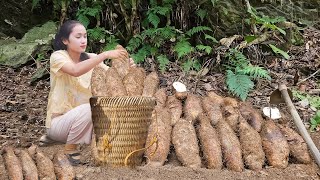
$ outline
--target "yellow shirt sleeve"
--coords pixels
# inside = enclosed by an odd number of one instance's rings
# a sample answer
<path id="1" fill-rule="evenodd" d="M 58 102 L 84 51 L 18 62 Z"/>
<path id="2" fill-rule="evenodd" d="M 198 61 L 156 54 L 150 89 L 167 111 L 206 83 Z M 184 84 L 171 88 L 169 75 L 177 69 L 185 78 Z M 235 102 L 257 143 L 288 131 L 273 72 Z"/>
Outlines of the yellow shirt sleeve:
<path id="1" fill-rule="evenodd" d="M 57 76 L 59 76 L 63 73 L 59 71 L 62 67 L 62 66 L 68 62 L 69 62 L 68 57 L 66 57 L 65 53 L 62 53 L 61 51 L 57 51 L 53 53 L 52 54 L 50 58 L 50 65 L 51 71 Z"/>

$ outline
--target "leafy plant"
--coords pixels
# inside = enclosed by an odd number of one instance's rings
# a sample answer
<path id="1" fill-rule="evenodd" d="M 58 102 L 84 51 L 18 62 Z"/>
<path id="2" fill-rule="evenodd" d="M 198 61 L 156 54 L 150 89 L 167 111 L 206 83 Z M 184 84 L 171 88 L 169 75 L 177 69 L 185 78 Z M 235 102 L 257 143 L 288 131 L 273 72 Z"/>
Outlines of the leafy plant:
<path id="1" fill-rule="evenodd" d="M 310 106 L 311 106 L 317 109 L 320 109 L 320 97 L 318 96 L 310 96 L 309 94 L 300 92 L 301 91 L 294 90 L 293 92 L 293 96 L 298 99 L 301 100 L 307 99 L 310 104 Z"/>
<path id="2" fill-rule="evenodd" d="M 246 99 L 249 93 L 253 88 L 255 83 L 251 80 L 265 79 L 270 80 L 271 78 L 266 70 L 261 67 L 257 66 L 253 66 L 243 53 L 235 49 L 230 49 L 226 56 L 228 60 L 226 64 L 227 72 L 227 76 L 226 81 L 228 89 L 242 100 Z"/>
<path id="3" fill-rule="evenodd" d="M 320 124 L 320 111 L 317 111 L 316 115 L 312 118 L 311 117 L 310 124 L 311 124 L 310 129 L 311 132 L 315 131 L 315 130 Z"/>
<path id="4" fill-rule="evenodd" d="M 281 54 L 285 59 L 289 59 L 290 57 L 287 53 L 282 50 L 271 44 L 269 44 L 269 45 L 273 51 L 274 53 Z"/>

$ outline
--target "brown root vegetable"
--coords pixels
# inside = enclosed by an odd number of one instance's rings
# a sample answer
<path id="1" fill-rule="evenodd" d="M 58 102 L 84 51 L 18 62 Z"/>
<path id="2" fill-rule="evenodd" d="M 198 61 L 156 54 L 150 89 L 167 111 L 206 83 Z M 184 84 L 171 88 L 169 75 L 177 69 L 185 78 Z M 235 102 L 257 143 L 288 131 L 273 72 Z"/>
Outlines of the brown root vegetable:
<path id="1" fill-rule="evenodd" d="M 20 157 L 22 166 L 23 174 L 25 180 L 33 180 L 38 179 L 38 173 L 37 168 L 34 161 L 33 160 L 29 154 L 26 150 L 21 150 L 20 153 Z"/>
<path id="2" fill-rule="evenodd" d="M 156 108 L 156 116 L 151 117 L 157 119 L 154 119 L 149 127 L 148 133 L 146 141 L 146 148 L 145 154 L 147 158 L 147 165 L 154 166 L 156 167 L 163 166 L 166 160 L 170 150 L 172 126 L 170 125 L 171 121 L 167 121 L 171 119 L 171 114 L 169 110 L 170 109 L 165 108 L 165 109 L 158 108 L 157 110 Z"/>
<path id="3" fill-rule="evenodd" d="M 56 153 L 53 160 L 54 166 L 54 170 L 58 179 L 61 180 L 71 180 L 75 179 L 75 174 L 73 166 L 70 163 L 66 155 L 62 152 L 57 152 L 59 153 Z"/>
<path id="4" fill-rule="evenodd" d="M 126 96 L 127 94 L 126 88 L 122 82 L 122 80 L 115 68 L 110 67 L 106 72 L 105 82 L 106 96 L 116 97 L 117 96 Z"/>
<path id="5" fill-rule="evenodd" d="M 275 124 L 272 120 L 267 120 L 264 124 L 260 133 L 262 141 L 263 148 L 269 165 L 278 168 L 286 168 L 288 165 L 289 152 L 290 152 L 288 143 L 286 139 L 282 134 L 280 130 Z"/>
<path id="6" fill-rule="evenodd" d="M 210 98 L 208 97 L 204 97 L 202 100 L 202 105 L 203 109 L 207 114 L 210 120 L 212 125 L 215 126 L 218 122 L 219 120 L 223 119 L 223 116 L 222 111 L 220 105 L 220 104 L 212 102 Z"/>
<path id="7" fill-rule="evenodd" d="M 209 118 L 203 112 L 199 117 L 200 124 L 197 128 L 197 133 L 200 140 L 202 152 L 206 161 L 207 168 L 210 169 L 221 169 L 223 165 L 222 162 L 222 155 L 220 142 L 216 130 L 211 126 Z"/>
<path id="8" fill-rule="evenodd" d="M 160 88 L 162 89 L 157 90 L 155 94 L 154 95 L 155 99 L 156 97 L 157 106 L 161 107 L 165 107 L 166 105 L 167 98 L 166 91 L 164 88 Z"/>
<path id="9" fill-rule="evenodd" d="M 128 74 L 130 66 L 129 60 L 127 59 L 112 59 L 111 62 L 112 63 L 111 66 L 116 69 L 116 70 L 122 80 L 127 74 Z M 118 45 L 117 44 L 116 49 L 126 49 L 121 46 L 122 45 Z"/>
<path id="10" fill-rule="evenodd" d="M 101 66 L 97 65 L 93 70 L 91 78 L 91 91 L 93 96 L 108 96 L 106 89 L 106 84 L 105 80 L 107 75 L 106 72 L 107 70 L 105 69 Z"/>
<path id="11" fill-rule="evenodd" d="M 239 140 L 232 129 L 229 125 L 228 123 L 223 120 L 222 120 L 217 123 L 216 128 L 218 132 L 221 145 L 222 148 L 223 160 L 227 168 L 234 171 L 241 172 L 244 168 L 244 164 L 243 164 L 241 148 Z"/>
<path id="12" fill-rule="evenodd" d="M 239 138 L 242 150 L 243 157 L 245 165 L 250 169 L 253 170 L 257 171 L 261 170 L 264 164 L 265 160 L 265 155 L 262 147 L 262 143 L 261 138 L 258 132 L 249 125 L 245 119 L 241 116 L 240 117 L 239 130 L 240 138 Z"/>
<path id="13" fill-rule="evenodd" d="M 144 84 L 144 82 L 146 75 L 145 69 L 136 67 L 131 67 L 129 70 L 128 74 L 123 78 L 123 83 L 124 85 L 128 96 L 141 96 L 143 92 Z"/>
<path id="14" fill-rule="evenodd" d="M 38 171 L 39 177 L 41 179 L 52 180 L 56 180 L 56 176 L 54 172 L 54 166 L 51 160 L 40 151 L 38 147 L 36 150 L 35 159 Z"/>
<path id="15" fill-rule="evenodd" d="M 208 93 L 207 91 L 207 95 L 211 100 L 213 102 L 221 105 L 224 104 L 224 98 L 220 96 L 214 92 L 213 91 L 209 91 Z"/>
<path id="16" fill-rule="evenodd" d="M 153 97 L 158 88 L 159 84 L 159 78 L 157 73 L 155 72 L 151 72 L 151 73 L 147 75 L 144 81 L 144 86 L 142 96 L 151 97 Z"/>
<path id="17" fill-rule="evenodd" d="M 168 96 L 167 99 L 166 107 L 168 107 L 170 109 L 171 113 L 171 126 L 174 126 L 176 123 L 180 118 L 182 114 L 182 107 L 183 109 L 181 101 L 174 96 L 172 95 L 173 96 Z"/>
<path id="18" fill-rule="evenodd" d="M 198 145 L 197 138 L 194 126 L 189 122 L 184 119 L 180 119 L 175 125 L 173 128 L 172 133 L 172 143 L 173 143 L 176 154 L 179 160 L 184 166 L 194 168 L 200 168 L 201 166 L 201 159 L 199 155 L 199 149 Z"/>
<path id="19" fill-rule="evenodd" d="M 306 143 L 304 140 L 297 132 L 290 128 L 279 124 L 278 125 L 282 133 L 285 137 L 287 140 L 289 147 L 290 151 L 290 155 L 299 163 L 308 164 L 312 161 L 308 152 L 308 148 Z"/>
<path id="20" fill-rule="evenodd" d="M 230 126 L 233 130 L 234 132 L 238 132 L 239 116 L 239 114 L 233 106 L 229 105 L 228 105 L 223 108 L 224 110 L 225 120 Z"/>
<path id="21" fill-rule="evenodd" d="M 226 97 L 222 100 L 224 101 L 224 105 L 227 106 L 232 106 L 234 108 L 238 108 L 238 101 L 235 99 L 230 97 Z"/>
<path id="22" fill-rule="evenodd" d="M 183 83 L 179 82 L 174 82 L 173 85 L 175 97 L 180 100 L 184 100 L 187 96 L 188 92 L 187 94 L 187 89 L 185 85 Z"/>
<path id="23" fill-rule="evenodd" d="M 0 179 L 7 180 L 5 179 L 9 179 L 8 176 L 5 166 L 5 162 L 0 152 Z"/>
<path id="24" fill-rule="evenodd" d="M 260 113 L 255 109 L 254 108 L 251 104 L 247 103 L 240 103 L 239 108 L 239 110 L 241 114 L 254 129 L 259 132 L 261 131 L 262 125 L 264 121 Z"/>
<path id="25" fill-rule="evenodd" d="M 192 124 L 195 123 L 195 122 L 200 114 L 203 113 L 201 98 L 199 96 L 191 94 L 188 94 L 187 98 L 185 102 L 184 109 L 184 114 L 187 120 L 191 122 Z"/>
<path id="26" fill-rule="evenodd" d="M 19 159 L 15 154 L 13 148 L 14 147 L 7 147 L 3 150 L 5 151 L 4 158 L 6 166 L 7 171 L 8 173 L 9 179 L 14 180 L 22 180 L 23 178 L 23 174 L 21 161 Z"/>

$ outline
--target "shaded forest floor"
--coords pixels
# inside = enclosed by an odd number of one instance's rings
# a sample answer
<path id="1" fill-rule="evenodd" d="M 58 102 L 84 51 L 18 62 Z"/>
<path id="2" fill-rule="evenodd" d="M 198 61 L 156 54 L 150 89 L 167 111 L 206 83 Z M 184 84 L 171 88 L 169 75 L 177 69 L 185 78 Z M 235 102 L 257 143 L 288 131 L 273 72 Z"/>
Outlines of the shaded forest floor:
<path id="1" fill-rule="evenodd" d="M 6 145 L 12 145 L 18 148 L 26 148 L 34 144 L 38 144 L 38 139 L 45 133 L 44 120 L 45 122 L 47 100 L 49 89 L 49 79 L 45 78 L 31 85 L 30 81 L 31 77 L 36 70 L 35 64 L 30 64 L 16 69 L 0 66 L 0 152 Z M 193 169 L 182 167 L 174 155 L 170 153 L 169 160 L 166 165 L 160 168 L 140 167 L 133 169 L 122 168 L 116 169 L 95 167 L 92 163 L 90 149 L 88 146 L 82 145 L 83 161 L 88 163 L 76 168 L 77 176 L 78 179 L 318 179 L 320 174 L 315 162 L 310 165 L 290 164 L 288 168 L 284 169 L 277 169 L 266 166 L 263 171 L 257 172 L 246 170 L 242 173 L 238 173 L 226 170 L 209 170 L 204 168 L 198 169 Z M 271 73 L 273 80 L 270 82 L 259 82 L 254 91 L 250 93 L 248 100 L 259 109 L 267 105 L 269 96 L 275 88 L 277 83 L 285 77 L 288 83 L 288 87 L 299 89 L 303 87 L 306 92 L 313 89 L 319 89 L 317 83 L 319 83 L 319 74 L 305 81 L 302 86 L 293 86 L 293 77 L 298 71 L 301 76 L 300 80 L 304 79 L 317 70 L 320 66 L 320 31 L 315 29 L 309 29 L 304 32 L 305 38 L 305 46 L 295 47 L 290 51 L 294 57 L 291 61 L 282 62 L 278 61 L 276 57 L 272 57 L 264 65 Z M 224 82 L 225 77 L 221 74 L 215 73 L 209 73 L 201 78 L 191 75 L 185 76 L 173 66 L 170 70 L 161 75 L 161 87 L 169 87 L 175 81 L 184 76 L 184 83 L 189 87 L 198 87 L 194 89 L 196 94 L 205 95 L 206 91 L 213 90 L 222 96 L 227 96 L 225 83 Z M 294 102 L 302 119 L 308 127 L 310 117 L 314 115 L 314 111 L 308 107 L 303 107 L 296 101 Z M 50 158 L 58 151 L 63 149 L 63 145 L 55 145 L 47 147 L 40 147 Z M 282 123 L 288 123 L 293 124 L 290 115 L 283 104 L 280 108 L 285 116 Z M 310 134 L 316 145 L 320 150 L 320 132 L 317 131 Z"/>

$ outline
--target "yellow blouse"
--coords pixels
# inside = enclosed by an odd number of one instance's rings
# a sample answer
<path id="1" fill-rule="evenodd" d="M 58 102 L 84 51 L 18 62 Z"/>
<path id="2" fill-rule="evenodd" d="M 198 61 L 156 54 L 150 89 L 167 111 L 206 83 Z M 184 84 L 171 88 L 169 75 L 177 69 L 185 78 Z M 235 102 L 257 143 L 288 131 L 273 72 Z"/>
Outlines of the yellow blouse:
<path id="1" fill-rule="evenodd" d="M 82 104 L 89 103 L 89 98 L 92 96 L 90 83 L 91 81 L 92 69 L 88 72 L 78 77 L 75 77 L 60 71 L 61 67 L 66 63 L 72 61 L 66 50 L 60 50 L 52 53 L 50 60 L 50 90 L 48 100 L 47 110 L 46 125 L 47 128 L 50 128 L 52 115 L 61 115 L 78 106 Z M 89 56 L 91 57 L 97 55 L 90 52 Z M 107 67 L 103 62 L 98 65 Z"/>

